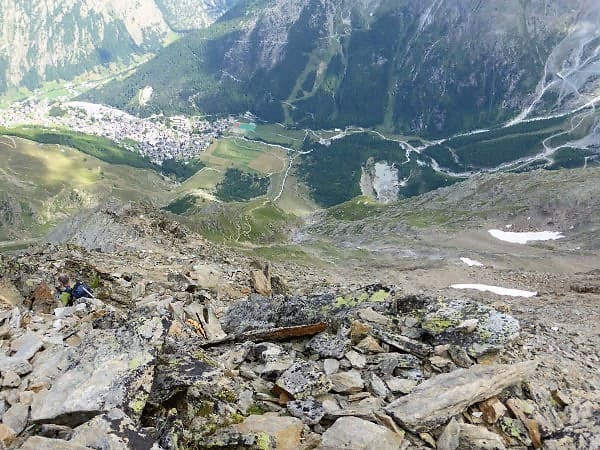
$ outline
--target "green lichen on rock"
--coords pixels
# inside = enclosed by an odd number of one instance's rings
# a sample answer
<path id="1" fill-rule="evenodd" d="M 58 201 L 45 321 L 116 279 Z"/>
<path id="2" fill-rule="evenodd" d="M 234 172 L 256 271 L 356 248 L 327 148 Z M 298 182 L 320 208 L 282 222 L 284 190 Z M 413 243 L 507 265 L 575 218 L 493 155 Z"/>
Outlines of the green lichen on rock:
<path id="1" fill-rule="evenodd" d="M 232 403 L 236 401 L 237 397 L 236 393 L 232 390 L 227 388 L 222 388 L 217 395 L 217 397 L 221 400 L 225 402 Z"/>
<path id="2" fill-rule="evenodd" d="M 429 317 L 422 321 L 421 326 L 424 329 L 433 334 L 439 334 L 454 326 L 458 325 L 458 321 L 447 318 L 432 316 L 434 317 Z"/>
<path id="3" fill-rule="evenodd" d="M 218 366 L 218 362 L 214 360 L 214 359 L 210 357 L 202 350 L 198 350 L 191 355 L 195 357 L 195 358 L 203 362 L 209 366 L 215 368 L 219 367 Z"/>

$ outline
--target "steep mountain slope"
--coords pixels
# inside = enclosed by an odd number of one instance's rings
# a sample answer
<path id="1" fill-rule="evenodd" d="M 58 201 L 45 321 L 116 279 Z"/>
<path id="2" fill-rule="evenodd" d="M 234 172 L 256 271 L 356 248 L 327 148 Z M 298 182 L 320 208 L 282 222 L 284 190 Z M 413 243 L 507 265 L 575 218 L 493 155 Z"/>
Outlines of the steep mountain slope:
<path id="1" fill-rule="evenodd" d="M 97 65 L 115 62 L 130 62 L 133 55 L 156 51 L 160 49 L 171 30 L 187 30 L 201 28 L 211 23 L 232 4 L 233 0 L 136 0 L 132 1 L 106 0 L 99 1 L 83 0 L 55 0 L 40 2 L 29 0 L 0 0 L 0 93 L 11 87 L 23 85 L 33 90 L 44 80 L 68 79 Z"/>
<path id="2" fill-rule="evenodd" d="M 292 3 L 279 0 L 243 1 L 207 30 L 188 37 L 168 48 L 129 79 L 92 97 L 147 114 L 162 110 L 198 110 L 208 112 L 242 112 L 249 110 L 266 120 L 287 122 L 315 128 L 346 125 L 381 126 L 390 131 L 440 135 L 502 123 L 535 104 L 535 91 L 551 94 L 552 89 L 565 85 L 566 74 L 558 69 L 571 60 L 569 76 L 578 80 L 579 97 L 569 102 L 570 110 L 588 103 L 584 88 L 593 88 L 595 76 L 582 77 L 576 74 L 585 69 L 598 70 L 592 63 L 598 55 L 597 29 L 593 27 L 600 9 L 596 2 L 573 0 L 523 2 L 511 0 L 501 4 L 467 0 L 389 1 L 304 0 Z M 156 95 L 143 109 L 131 101 L 139 90 L 148 85 L 155 87 Z M 546 113 L 552 108 L 536 108 L 536 114 Z"/>
<path id="3" fill-rule="evenodd" d="M 172 186 L 157 173 L 151 170 L 139 169 L 124 165 L 110 164 L 70 148 L 52 145 L 42 145 L 17 138 L 0 136 L 0 240 L 13 240 L 39 237 L 60 221 L 83 209 L 92 208 L 112 197 L 122 200 L 146 200 L 164 203 Z"/>

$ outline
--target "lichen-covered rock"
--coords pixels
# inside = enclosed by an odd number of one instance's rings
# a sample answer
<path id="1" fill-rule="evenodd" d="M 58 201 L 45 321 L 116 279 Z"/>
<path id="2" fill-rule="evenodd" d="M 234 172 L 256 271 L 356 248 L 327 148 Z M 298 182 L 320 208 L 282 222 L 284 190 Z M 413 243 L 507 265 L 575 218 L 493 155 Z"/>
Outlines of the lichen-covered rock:
<path id="1" fill-rule="evenodd" d="M 165 331 L 164 325 L 159 318 L 147 320 L 137 320 L 124 324 L 121 328 L 106 330 L 94 330 L 86 336 L 80 347 L 69 351 L 67 359 L 69 368 L 54 380 L 50 390 L 35 396 L 31 409 L 31 420 L 37 423 L 52 423 L 68 425 L 78 425 L 101 413 L 114 408 L 120 408 L 134 415 L 140 415 L 152 386 L 155 359 Z"/>
<path id="2" fill-rule="evenodd" d="M 275 394 L 284 393 L 294 399 L 303 399 L 313 395 L 313 397 L 327 392 L 332 389 L 332 384 L 327 378 L 319 369 L 317 365 L 311 362 L 297 362 L 287 369 L 276 382 L 274 389 Z"/>
<path id="3" fill-rule="evenodd" d="M 311 352 L 318 355 L 321 358 L 330 358 L 341 359 L 344 355 L 346 349 L 349 345 L 349 341 L 343 337 L 326 333 L 320 333 L 312 338 L 306 345 L 306 349 Z"/>
<path id="4" fill-rule="evenodd" d="M 125 448 L 151 449 L 156 440 L 142 430 L 121 410 L 115 409 L 96 417 L 75 429 L 71 438 L 70 443 L 79 445 L 86 448 L 101 448 L 105 450 L 119 450 Z"/>
<path id="5" fill-rule="evenodd" d="M 271 415 L 257 416 L 259 415 L 252 415 L 247 418 L 241 423 L 233 426 L 232 429 L 240 433 L 250 433 L 265 434 L 273 438 L 276 450 L 297 450 L 300 445 L 301 434 L 304 428 L 304 424 L 299 419 L 291 417 L 282 417 Z"/>
<path id="6" fill-rule="evenodd" d="M 313 425 L 319 423 L 326 413 L 322 403 L 311 399 L 307 399 L 305 400 L 299 400 L 291 401 L 286 404 L 287 409 L 290 415 L 299 419 L 306 424 Z"/>
<path id="7" fill-rule="evenodd" d="M 420 325 L 433 339 L 433 344 L 454 344 L 464 348 L 471 357 L 478 357 L 484 354 L 501 350 L 507 343 L 518 336 L 520 328 L 518 321 L 510 315 L 498 311 L 483 304 L 470 300 L 422 297 L 408 297 L 397 303 L 402 312 L 420 316 Z"/>

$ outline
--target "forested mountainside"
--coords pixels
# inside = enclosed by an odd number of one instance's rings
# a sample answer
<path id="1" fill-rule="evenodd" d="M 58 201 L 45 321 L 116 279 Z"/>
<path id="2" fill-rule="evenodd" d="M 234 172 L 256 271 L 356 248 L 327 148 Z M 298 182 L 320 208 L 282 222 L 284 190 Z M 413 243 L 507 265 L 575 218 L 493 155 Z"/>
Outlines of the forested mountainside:
<path id="1" fill-rule="evenodd" d="M 525 110 L 527 115 L 562 112 L 585 105 L 588 94 L 593 94 L 598 82 L 587 69 L 597 64 L 600 35 L 597 28 L 600 6 L 594 2 L 581 0 L 484 2 L 471 0 L 408 0 L 396 1 L 300 0 L 293 3 L 281 0 L 249 0 L 241 2 L 210 27 L 192 34 L 167 48 L 128 79 L 114 83 L 88 97 L 142 114 L 164 111 L 198 111 L 212 113 L 238 113 L 250 110 L 262 119 L 310 127 L 341 127 L 347 125 L 378 126 L 388 131 L 440 135 L 504 123 Z M 136 104 L 137 92 L 147 86 L 154 87 L 154 97 L 142 106 Z"/>
<path id="2" fill-rule="evenodd" d="M 23 86 L 33 89 L 46 80 L 69 79 L 96 66 L 116 62 L 129 63 L 134 55 L 158 51 L 172 31 L 186 31 L 205 27 L 225 12 L 234 0 L 134 0 L 130 1 L 108 0 L 93 1 L 87 0 L 52 0 L 41 2 L 33 0 L 0 0 L 0 93 L 11 87 Z"/>

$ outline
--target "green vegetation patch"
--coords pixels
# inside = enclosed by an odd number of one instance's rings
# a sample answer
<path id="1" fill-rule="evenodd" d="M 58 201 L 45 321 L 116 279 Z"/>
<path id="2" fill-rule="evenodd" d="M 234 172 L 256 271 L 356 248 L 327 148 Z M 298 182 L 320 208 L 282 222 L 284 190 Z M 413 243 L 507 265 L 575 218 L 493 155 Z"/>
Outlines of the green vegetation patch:
<path id="1" fill-rule="evenodd" d="M 192 176 L 205 165 L 199 160 L 186 161 L 170 159 L 165 161 L 161 167 L 154 163 L 147 157 L 126 149 L 115 142 L 105 137 L 81 133 L 66 129 L 52 129 L 41 127 L 30 127 L 22 126 L 8 128 L 0 127 L 0 135 L 13 136 L 22 138 L 44 144 L 60 145 L 70 147 L 110 164 L 124 165 L 137 168 L 154 170 L 167 175 L 172 175 L 179 180 L 182 181 Z"/>
<path id="2" fill-rule="evenodd" d="M 227 202 L 234 201 L 246 201 L 261 196 L 266 195 L 269 185 L 269 178 L 245 172 L 238 169 L 228 169 L 225 174 L 223 181 L 217 185 L 216 196 L 220 199 Z"/>

